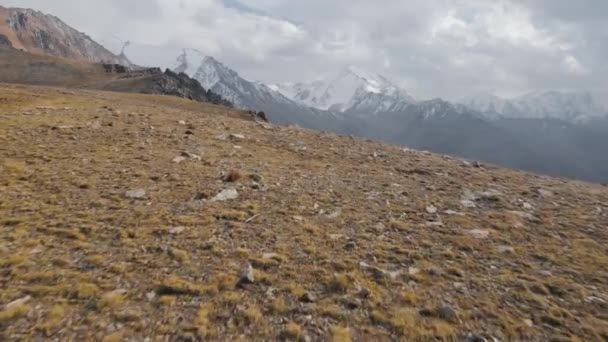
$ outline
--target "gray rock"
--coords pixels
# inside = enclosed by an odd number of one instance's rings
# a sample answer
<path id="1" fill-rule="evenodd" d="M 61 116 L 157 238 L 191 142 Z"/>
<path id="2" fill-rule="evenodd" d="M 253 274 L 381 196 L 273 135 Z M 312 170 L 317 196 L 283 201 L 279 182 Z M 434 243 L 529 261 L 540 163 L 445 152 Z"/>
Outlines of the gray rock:
<path id="1" fill-rule="evenodd" d="M 507 253 L 511 254 L 515 252 L 515 250 L 513 247 L 504 245 L 499 245 L 501 246 L 497 246 L 497 252 L 501 254 L 505 254 Z"/>
<path id="2" fill-rule="evenodd" d="M 186 158 L 182 156 L 178 156 L 176 157 L 171 161 L 174 163 L 179 164 L 186 160 L 188 158 Z"/>
<path id="3" fill-rule="evenodd" d="M 485 239 L 489 237 L 491 231 L 478 229 L 474 229 L 472 230 L 468 230 L 467 233 L 475 238 L 480 239 Z"/>
<path id="4" fill-rule="evenodd" d="M 537 191 L 538 195 L 544 198 L 548 198 L 554 196 L 554 193 L 550 191 L 543 189 L 537 189 Z"/>
<path id="5" fill-rule="evenodd" d="M 245 138 L 245 136 L 241 134 L 230 134 L 229 137 L 231 140 L 244 140 Z"/>
<path id="6" fill-rule="evenodd" d="M 251 264 L 247 264 L 243 270 L 241 274 L 241 276 L 239 280 L 238 285 L 252 284 L 255 282 L 254 271 L 254 270 Z"/>
<path id="7" fill-rule="evenodd" d="M 426 207 L 426 212 L 430 214 L 434 214 L 437 213 L 438 209 L 434 206 L 432 205 L 430 205 Z"/>
<path id="8" fill-rule="evenodd" d="M 212 202 L 223 202 L 237 199 L 239 196 L 238 191 L 235 189 L 232 188 L 224 190 L 211 199 L 209 200 Z"/>
<path id="9" fill-rule="evenodd" d="M 125 195 L 126 197 L 131 199 L 142 200 L 146 198 L 146 191 L 143 189 L 133 189 L 135 190 L 130 190 L 125 193 Z"/>
<path id="10" fill-rule="evenodd" d="M 305 292 L 299 299 L 300 301 L 306 303 L 313 303 L 317 301 L 317 299 L 315 295 L 309 292 Z"/>
<path id="11" fill-rule="evenodd" d="M 458 322 L 458 315 L 457 313 L 451 306 L 447 305 L 442 305 L 437 308 L 436 311 L 437 316 L 442 319 L 449 322 L 454 323 Z"/>

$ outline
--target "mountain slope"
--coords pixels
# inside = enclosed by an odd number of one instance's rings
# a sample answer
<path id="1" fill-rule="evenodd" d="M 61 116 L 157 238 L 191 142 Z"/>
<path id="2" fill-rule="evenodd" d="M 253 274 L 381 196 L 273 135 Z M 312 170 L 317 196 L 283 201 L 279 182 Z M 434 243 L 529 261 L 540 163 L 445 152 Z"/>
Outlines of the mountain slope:
<path id="1" fill-rule="evenodd" d="M 132 64 L 125 55 L 115 55 L 83 33 L 79 32 L 72 28 L 56 17 L 29 9 L 7 8 L 0 6 L 0 36 L 11 43 L 12 47 L 34 53 L 68 58 L 83 61 L 101 63 L 119 64 L 128 66 Z"/>
<path id="2" fill-rule="evenodd" d="M 200 102 L 208 102 L 221 105 L 232 106 L 232 104 L 213 92 L 203 88 L 198 81 L 192 79 L 184 74 L 179 74 L 169 71 L 163 72 L 158 68 L 132 70 L 116 65 L 105 65 L 64 58 L 29 53 L 5 46 L 0 46 L 0 82 L 53 86 L 59 86 L 151 94 L 161 94 L 186 98 Z"/>
<path id="3" fill-rule="evenodd" d="M 600 341 L 608 339 L 608 270 L 608 229 L 608 187 L 535 175 L 492 167 L 477 168 L 452 158 L 357 139 L 244 120 L 241 111 L 168 97 L 80 90 L 0 85 L 0 289 L 0 341 L 35 340 L 86 341 L 148 340 L 355 341 L 552 341 L 567 340 Z M 428 103 L 437 112 L 445 104 Z"/>

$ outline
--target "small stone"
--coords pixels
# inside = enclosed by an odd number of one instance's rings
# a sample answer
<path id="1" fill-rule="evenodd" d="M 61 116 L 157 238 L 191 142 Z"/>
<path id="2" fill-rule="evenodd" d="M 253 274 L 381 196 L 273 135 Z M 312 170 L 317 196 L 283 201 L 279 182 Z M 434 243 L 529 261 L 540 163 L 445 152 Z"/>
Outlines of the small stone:
<path id="1" fill-rule="evenodd" d="M 156 293 L 153 291 L 149 291 L 151 292 L 146 293 L 146 298 L 150 301 L 151 301 L 156 297 Z"/>
<path id="2" fill-rule="evenodd" d="M 171 161 L 174 163 L 179 164 L 186 160 L 188 158 L 186 158 L 182 156 L 178 156 L 176 157 Z"/>
<path id="3" fill-rule="evenodd" d="M 341 208 L 337 208 L 332 212 L 325 215 L 326 218 L 331 220 L 336 219 L 342 214 L 342 210 Z"/>
<path id="4" fill-rule="evenodd" d="M 447 305 L 441 305 L 443 306 L 439 306 L 436 310 L 436 313 L 438 317 L 446 321 L 454 323 L 458 321 L 458 315 L 457 313 L 451 306 Z"/>
<path id="5" fill-rule="evenodd" d="M 491 231 L 478 229 L 474 229 L 472 230 L 467 231 L 467 233 L 475 238 L 480 239 L 484 239 L 489 237 Z"/>
<path id="6" fill-rule="evenodd" d="M 299 299 L 301 302 L 308 303 L 312 303 L 316 302 L 317 299 L 315 295 L 309 292 L 305 292 Z"/>
<path id="7" fill-rule="evenodd" d="M 195 160 L 201 161 L 202 159 L 202 157 L 196 154 L 185 151 L 181 153 L 181 157 L 182 157 Z"/>
<path id="8" fill-rule="evenodd" d="M 414 276 L 419 274 L 420 273 L 420 269 L 415 267 L 409 267 L 408 269 L 408 273 L 410 276 Z"/>
<path id="9" fill-rule="evenodd" d="M 542 270 L 538 273 L 541 275 L 545 277 L 552 277 L 553 275 L 551 271 L 547 270 Z"/>
<path id="10" fill-rule="evenodd" d="M 544 198 L 546 198 L 554 196 L 554 193 L 551 191 L 550 191 L 543 189 L 537 189 L 537 194 Z"/>
<path id="11" fill-rule="evenodd" d="M 185 227 L 181 226 L 177 227 L 173 227 L 168 230 L 169 234 L 174 235 L 178 235 L 185 231 L 186 229 Z"/>
<path id="12" fill-rule="evenodd" d="M 230 139 L 235 140 L 244 140 L 245 138 L 245 136 L 241 134 L 230 134 L 229 137 Z"/>
<path id="13" fill-rule="evenodd" d="M 132 199 L 141 200 L 146 198 L 146 191 L 143 189 L 137 189 L 133 190 L 130 190 L 125 193 L 125 196 L 128 198 Z"/>
<path id="14" fill-rule="evenodd" d="M 523 321 L 525 325 L 529 327 L 533 327 L 534 325 L 533 321 L 530 319 L 524 319 Z"/>
<path id="15" fill-rule="evenodd" d="M 344 249 L 350 251 L 355 250 L 357 246 L 355 242 L 354 241 L 350 241 L 345 245 Z"/>
<path id="16" fill-rule="evenodd" d="M 529 210 L 533 209 L 533 207 L 530 203 L 526 202 L 525 201 L 522 205 L 523 208 L 527 210 Z"/>
<path id="17" fill-rule="evenodd" d="M 5 309 L 9 309 L 13 307 L 25 304 L 30 301 L 32 297 L 29 295 L 13 301 L 9 303 L 5 306 Z"/>
<path id="18" fill-rule="evenodd" d="M 275 253 L 264 253 L 262 256 L 263 259 L 269 260 L 274 259 L 276 260 L 281 258 L 279 254 Z"/>
<path id="19" fill-rule="evenodd" d="M 497 247 L 497 252 L 501 254 L 503 254 L 507 253 L 511 254 L 515 252 L 515 250 L 513 247 L 504 245 L 501 245 Z"/>
<path id="20" fill-rule="evenodd" d="M 210 200 L 212 202 L 221 202 L 238 199 L 237 198 L 239 197 L 238 191 L 236 189 L 230 188 L 232 189 L 228 189 L 224 190 Z"/>
<path id="21" fill-rule="evenodd" d="M 341 239 L 345 237 L 343 234 L 329 234 L 328 236 L 330 240 L 335 241 Z"/>
<path id="22" fill-rule="evenodd" d="M 486 342 L 489 341 L 485 338 L 478 335 L 470 334 L 468 334 L 468 335 L 464 341 L 467 342 Z"/>
<path id="23" fill-rule="evenodd" d="M 179 123 L 177 124 L 182 125 L 186 125 L 186 122 L 182 120 L 181 120 L 177 122 Z"/>
<path id="24" fill-rule="evenodd" d="M 473 201 L 469 200 L 461 200 L 461 204 L 466 208 L 475 208 L 476 206 L 476 205 Z"/>
<path id="25" fill-rule="evenodd" d="M 370 290 L 364 287 L 365 288 L 360 288 L 362 289 L 358 292 L 358 296 L 362 298 L 369 298 L 370 294 L 371 294 Z"/>
<path id="26" fill-rule="evenodd" d="M 239 280 L 238 285 L 251 284 L 255 283 L 254 270 L 251 264 L 247 264 L 247 265 L 242 272 Z"/>
<path id="27" fill-rule="evenodd" d="M 437 213 L 438 209 L 435 206 L 431 205 L 426 207 L 426 212 L 430 214 L 434 214 Z"/>

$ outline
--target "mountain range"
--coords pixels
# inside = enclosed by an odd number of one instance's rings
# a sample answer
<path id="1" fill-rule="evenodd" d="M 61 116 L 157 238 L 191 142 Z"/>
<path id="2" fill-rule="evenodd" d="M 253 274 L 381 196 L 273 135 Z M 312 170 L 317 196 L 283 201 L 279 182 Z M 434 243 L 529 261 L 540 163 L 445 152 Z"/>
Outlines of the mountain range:
<path id="1" fill-rule="evenodd" d="M 173 72 L 162 76 L 157 73 L 135 80 L 128 80 L 121 76 L 114 77 L 110 84 L 97 82 L 94 88 L 127 91 L 148 92 L 175 94 L 188 97 L 193 91 L 206 99 L 213 98 L 215 103 L 231 103 L 238 108 L 264 112 L 271 122 L 364 137 L 411 147 L 535 172 L 600 182 L 608 182 L 608 158 L 602 148 L 608 145 L 608 113 L 589 94 L 551 91 L 531 94 L 513 99 L 503 99 L 490 94 L 480 94 L 455 102 L 439 99 L 419 100 L 387 77 L 365 71 L 353 66 L 348 66 L 325 78 L 308 81 L 270 84 L 248 80 L 232 69 L 216 59 L 191 49 L 184 49 L 176 58 Z M 106 63 L 136 67 L 123 52 L 114 54 L 84 34 L 70 27 L 58 18 L 28 9 L 0 8 L 0 44 L 29 53 L 47 55 L 85 62 Z M 183 72 L 200 83 L 201 89 L 181 76 Z M 20 63 L 20 69 L 30 75 L 37 73 L 41 65 L 26 71 Z M 14 82 L 22 73 L 10 73 L 9 81 Z M 54 76 L 64 67 L 56 68 L 57 60 L 44 65 L 55 65 Z"/>
<path id="2" fill-rule="evenodd" d="M 284 83 L 267 85 L 247 80 L 236 72 L 212 57 L 184 52 L 179 56 L 176 70 L 188 73 L 206 87 L 229 99 L 239 108 L 263 110 L 272 121 L 282 124 L 293 124 L 312 129 L 330 130 L 341 134 L 354 135 L 431 151 L 557 176 L 570 177 L 608 183 L 608 160 L 601 146 L 608 146 L 608 114 L 589 94 L 551 91 L 526 95 L 515 99 L 502 99 L 494 95 L 481 94 L 455 103 L 440 99 L 418 100 L 383 76 L 369 73 L 350 66 L 325 79 L 304 82 Z"/>

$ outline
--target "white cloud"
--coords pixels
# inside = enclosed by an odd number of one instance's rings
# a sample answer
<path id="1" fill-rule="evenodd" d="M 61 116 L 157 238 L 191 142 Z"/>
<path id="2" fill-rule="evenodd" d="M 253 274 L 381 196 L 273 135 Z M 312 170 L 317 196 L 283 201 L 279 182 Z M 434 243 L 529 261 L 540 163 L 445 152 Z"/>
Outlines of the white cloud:
<path id="1" fill-rule="evenodd" d="M 57 15 L 70 24 L 117 50 L 122 46 L 115 36 L 134 42 L 128 52 L 138 63 L 171 65 L 182 47 L 194 48 L 220 59 L 249 78 L 271 82 L 310 79 L 350 64 L 372 71 L 379 72 L 399 83 L 414 87 L 411 91 L 420 97 L 440 96 L 454 98 L 479 90 L 489 90 L 505 94 L 550 88 L 569 89 L 587 88 L 608 94 L 605 61 L 608 50 L 601 42 L 608 40 L 608 24 L 604 19 L 608 13 L 608 2 L 601 0 L 445 0 L 332 0 L 152 0 L 0 0 L 0 4 L 40 9 Z"/>

